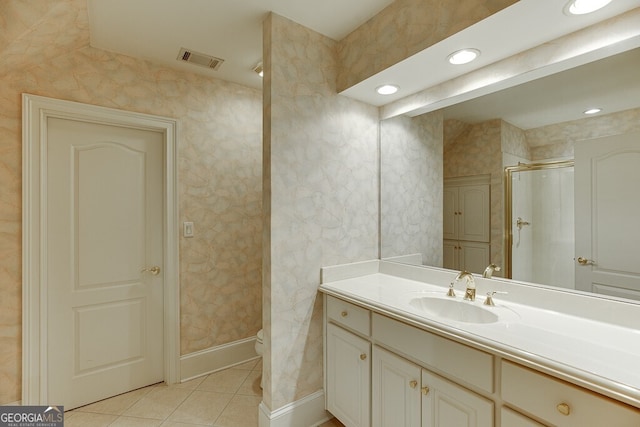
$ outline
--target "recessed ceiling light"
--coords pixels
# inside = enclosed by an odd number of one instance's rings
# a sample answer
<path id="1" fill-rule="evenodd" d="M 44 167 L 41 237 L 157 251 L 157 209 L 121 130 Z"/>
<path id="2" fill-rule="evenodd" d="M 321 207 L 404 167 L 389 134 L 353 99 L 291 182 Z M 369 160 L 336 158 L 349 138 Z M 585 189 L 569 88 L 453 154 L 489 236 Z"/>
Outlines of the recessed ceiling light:
<path id="1" fill-rule="evenodd" d="M 458 65 L 465 64 L 470 62 L 476 59 L 480 54 L 480 50 L 469 48 L 465 48 L 467 49 L 462 49 L 452 53 L 448 56 L 448 60 L 451 64 Z"/>
<path id="2" fill-rule="evenodd" d="M 573 15 L 578 15 L 587 14 L 593 12 L 602 8 L 609 4 L 612 0 L 571 0 L 565 7 L 565 13 Z"/>
<path id="3" fill-rule="evenodd" d="M 376 88 L 377 93 L 383 95 L 388 95 L 395 94 L 399 89 L 399 87 L 395 85 L 390 84 L 386 84 Z"/>
<path id="4" fill-rule="evenodd" d="M 583 112 L 584 114 L 589 115 L 595 114 L 600 112 L 603 110 L 600 108 L 591 108 L 593 109 L 589 109 Z"/>

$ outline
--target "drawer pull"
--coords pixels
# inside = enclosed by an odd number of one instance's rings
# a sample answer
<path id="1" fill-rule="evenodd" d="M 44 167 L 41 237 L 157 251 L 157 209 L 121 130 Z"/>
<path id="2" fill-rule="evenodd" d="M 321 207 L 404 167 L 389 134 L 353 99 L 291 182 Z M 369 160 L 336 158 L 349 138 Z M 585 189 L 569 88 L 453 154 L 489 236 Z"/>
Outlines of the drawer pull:
<path id="1" fill-rule="evenodd" d="M 565 403 L 562 403 L 557 405 L 557 409 L 561 414 L 566 416 L 570 415 L 571 410 L 569 405 Z"/>
<path id="2" fill-rule="evenodd" d="M 342 311 L 341 314 L 342 317 L 346 317 L 348 316 L 348 312 L 345 310 L 346 311 Z"/>
<path id="3" fill-rule="evenodd" d="M 360 359 L 362 360 L 366 360 L 367 356 L 364 352 L 363 354 L 360 355 Z"/>
<path id="4" fill-rule="evenodd" d="M 426 387 L 422 387 L 421 390 L 423 395 L 428 395 L 428 394 L 430 391 L 429 387 L 425 386 Z"/>
<path id="5" fill-rule="evenodd" d="M 418 383 L 417 382 L 416 380 L 411 380 L 409 384 L 411 388 L 415 389 L 416 388 Z"/>

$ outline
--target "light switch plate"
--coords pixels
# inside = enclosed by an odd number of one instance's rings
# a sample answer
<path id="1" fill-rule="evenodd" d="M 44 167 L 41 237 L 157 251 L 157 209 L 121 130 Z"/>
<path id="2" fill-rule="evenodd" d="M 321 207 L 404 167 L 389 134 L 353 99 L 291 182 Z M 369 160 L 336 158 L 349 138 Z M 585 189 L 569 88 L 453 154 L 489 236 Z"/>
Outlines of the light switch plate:
<path id="1" fill-rule="evenodd" d="M 183 222 L 183 236 L 187 238 L 195 236 L 194 235 L 194 223 L 192 222 Z"/>

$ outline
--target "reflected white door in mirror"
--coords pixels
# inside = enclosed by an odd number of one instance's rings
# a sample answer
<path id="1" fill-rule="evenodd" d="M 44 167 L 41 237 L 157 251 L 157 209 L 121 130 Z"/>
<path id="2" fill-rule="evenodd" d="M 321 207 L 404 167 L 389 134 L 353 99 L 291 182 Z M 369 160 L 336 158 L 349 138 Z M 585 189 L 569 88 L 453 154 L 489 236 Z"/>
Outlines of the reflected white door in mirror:
<path id="1" fill-rule="evenodd" d="M 640 217 L 640 199 L 637 195 L 640 181 L 640 132 L 636 132 L 578 142 L 575 146 L 576 210 L 581 215 L 576 215 L 575 267 L 576 289 L 607 295 L 640 300 L 640 259 L 637 245 L 640 240 L 640 227 L 637 222 Z"/>

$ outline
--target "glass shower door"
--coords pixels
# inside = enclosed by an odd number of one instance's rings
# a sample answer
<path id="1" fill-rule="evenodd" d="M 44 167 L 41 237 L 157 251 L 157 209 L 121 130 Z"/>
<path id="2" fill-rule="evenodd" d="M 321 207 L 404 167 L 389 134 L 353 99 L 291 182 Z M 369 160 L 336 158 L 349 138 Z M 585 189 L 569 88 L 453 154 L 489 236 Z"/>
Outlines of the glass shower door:
<path id="1" fill-rule="evenodd" d="M 522 165 L 506 169 L 511 169 L 507 175 L 510 180 L 510 192 L 507 196 L 511 203 L 510 216 L 510 233 L 511 277 L 514 279 L 575 289 L 574 254 L 574 178 L 572 162 L 563 162 L 561 167 L 555 162 L 550 164 Z"/>

